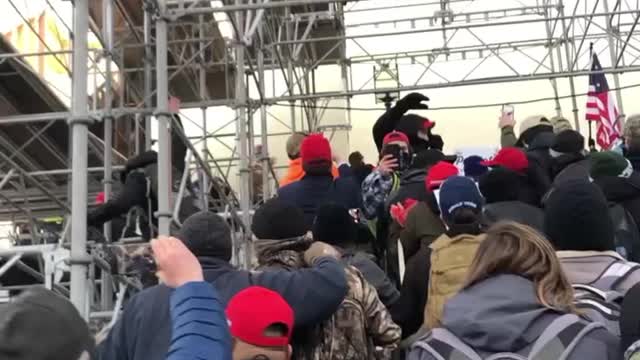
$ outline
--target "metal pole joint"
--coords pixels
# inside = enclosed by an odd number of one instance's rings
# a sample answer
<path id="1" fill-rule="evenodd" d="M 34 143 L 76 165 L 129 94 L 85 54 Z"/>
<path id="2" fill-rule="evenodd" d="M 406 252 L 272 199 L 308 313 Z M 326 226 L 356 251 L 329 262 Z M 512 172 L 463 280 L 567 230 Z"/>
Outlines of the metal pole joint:
<path id="1" fill-rule="evenodd" d="M 92 117 L 88 116 L 71 116 L 67 118 L 67 123 L 71 126 L 78 124 L 81 125 L 88 125 L 86 126 L 92 125 L 95 121 Z"/>
<path id="2" fill-rule="evenodd" d="M 87 255 L 84 255 L 80 256 L 73 256 L 69 258 L 66 262 L 70 265 L 89 265 L 93 263 L 93 259 L 91 256 Z"/>
<path id="3" fill-rule="evenodd" d="M 154 216 L 159 219 L 160 218 L 171 218 L 173 217 L 173 213 L 170 211 L 165 212 L 157 211 L 155 213 L 154 211 Z"/>

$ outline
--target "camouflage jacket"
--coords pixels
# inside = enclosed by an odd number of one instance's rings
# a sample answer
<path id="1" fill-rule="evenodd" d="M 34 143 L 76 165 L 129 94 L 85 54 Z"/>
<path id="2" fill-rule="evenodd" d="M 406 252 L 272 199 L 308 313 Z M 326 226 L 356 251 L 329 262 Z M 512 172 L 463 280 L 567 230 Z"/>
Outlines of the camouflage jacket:
<path id="1" fill-rule="evenodd" d="M 349 360 L 390 359 L 393 351 L 397 346 L 401 338 L 401 329 L 393 321 L 388 311 L 379 299 L 375 288 L 366 281 L 361 273 L 354 266 L 346 266 L 345 271 L 348 278 L 349 290 L 343 302 L 333 316 L 321 324 L 315 329 L 315 333 L 320 335 L 306 341 L 315 341 L 310 351 L 294 351 L 297 360 Z M 296 269 L 300 263 L 292 257 L 292 252 L 280 248 L 284 251 L 264 256 L 264 252 L 258 255 L 261 268 L 275 268 Z M 284 241 L 293 244 L 290 238 Z"/>

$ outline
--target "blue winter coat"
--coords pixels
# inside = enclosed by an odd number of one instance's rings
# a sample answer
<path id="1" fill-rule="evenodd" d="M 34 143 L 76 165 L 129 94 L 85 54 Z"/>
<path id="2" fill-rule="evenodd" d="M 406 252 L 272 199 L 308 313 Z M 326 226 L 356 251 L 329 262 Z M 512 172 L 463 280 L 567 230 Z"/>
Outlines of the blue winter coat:
<path id="1" fill-rule="evenodd" d="M 172 327 L 172 337 L 169 351 L 166 360 L 192 360 L 196 359 L 219 360 L 231 360 L 231 338 L 228 328 L 223 306 L 220 301 L 218 293 L 211 284 L 203 281 L 188 283 L 175 289 L 171 295 L 170 302 L 170 308 Z"/>

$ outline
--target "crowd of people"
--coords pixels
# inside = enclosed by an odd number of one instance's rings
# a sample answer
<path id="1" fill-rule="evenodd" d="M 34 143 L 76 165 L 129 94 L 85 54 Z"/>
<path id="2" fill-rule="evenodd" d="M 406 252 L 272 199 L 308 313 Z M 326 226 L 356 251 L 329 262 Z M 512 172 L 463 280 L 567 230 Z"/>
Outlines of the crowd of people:
<path id="1" fill-rule="evenodd" d="M 380 116 L 372 131 L 379 155 L 375 165 L 367 164 L 360 152 L 354 152 L 344 162 L 322 134 L 294 133 L 286 143 L 290 166 L 275 197 L 264 202 L 254 213 L 251 225 L 255 263 L 252 269 L 239 269 L 230 263 L 233 248 L 229 223 L 215 213 L 202 211 L 189 215 L 173 237 L 162 237 L 150 241 L 159 282 L 128 299 L 118 320 L 104 338 L 94 339 L 77 311 L 64 298 L 43 289 L 28 290 L 0 311 L 0 358 L 22 360 L 64 359 L 137 360 L 161 359 L 306 360 L 396 359 L 425 360 L 531 359 L 604 360 L 640 360 L 640 230 L 640 115 L 627 118 L 622 148 L 611 150 L 586 149 L 585 139 L 566 119 L 531 116 L 518 123 L 506 116 L 500 117 L 501 149 L 490 159 L 470 155 L 461 163 L 444 153 L 444 139 L 435 133 L 436 123 L 409 111 L 427 109 L 427 96 L 412 92 Z M 141 175 L 128 169 L 124 178 L 131 182 Z M 89 220 L 98 223 L 104 220 L 94 211 Z"/>

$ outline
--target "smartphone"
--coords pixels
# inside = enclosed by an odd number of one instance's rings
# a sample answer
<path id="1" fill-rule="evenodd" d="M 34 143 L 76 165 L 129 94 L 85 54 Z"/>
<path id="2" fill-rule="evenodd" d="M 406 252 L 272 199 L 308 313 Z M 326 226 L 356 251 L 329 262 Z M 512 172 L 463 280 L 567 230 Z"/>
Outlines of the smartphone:
<path id="1" fill-rule="evenodd" d="M 507 117 L 511 120 L 515 119 L 514 118 L 514 106 L 510 104 L 506 104 L 502 106 L 502 115 Z"/>
<path id="2" fill-rule="evenodd" d="M 391 155 L 396 159 L 398 166 L 398 168 L 403 169 L 404 167 L 404 163 L 403 165 L 404 158 L 402 155 L 403 150 L 399 145 L 393 144 L 389 144 L 391 145 L 386 145 L 383 149 L 381 154 L 383 157 L 387 155 Z"/>

